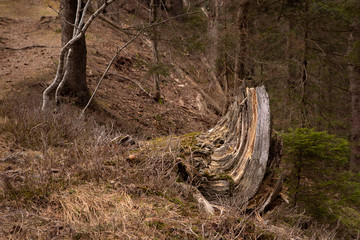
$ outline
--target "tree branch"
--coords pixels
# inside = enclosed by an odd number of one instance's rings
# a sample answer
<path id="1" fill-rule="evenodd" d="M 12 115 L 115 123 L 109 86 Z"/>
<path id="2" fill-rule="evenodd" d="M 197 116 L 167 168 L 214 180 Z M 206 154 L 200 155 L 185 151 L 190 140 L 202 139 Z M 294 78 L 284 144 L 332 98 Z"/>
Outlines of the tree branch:
<path id="1" fill-rule="evenodd" d="M 75 20 L 73 33 L 73 37 L 76 36 L 78 30 L 80 26 L 78 23 L 79 21 L 81 10 L 81 5 L 82 1 L 80 0 L 78 0 L 76 15 Z"/>
<path id="2" fill-rule="evenodd" d="M 132 82 L 138 86 L 150 99 L 153 99 L 153 96 L 147 91 L 145 89 L 139 82 L 133 79 L 128 78 L 124 76 L 116 75 L 121 78 Z"/>
<path id="3" fill-rule="evenodd" d="M 60 83 L 60 82 L 64 81 L 64 66 L 66 63 L 65 58 L 68 51 L 74 44 L 76 42 L 83 36 L 91 24 L 100 13 L 110 4 L 116 0 L 108 0 L 97 10 L 90 17 L 87 21 L 85 25 L 78 31 L 78 34 L 69 41 L 62 47 L 59 58 L 59 63 L 54 81 L 52 83 L 49 87 L 45 89 L 43 93 L 43 97 L 42 110 L 46 110 L 45 109 L 48 104 L 49 100 L 49 94 L 57 88 Z M 84 13 L 85 9 L 84 9 L 83 13 L 83 17 L 86 14 Z"/>
<path id="4" fill-rule="evenodd" d="M 55 9 L 55 8 L 50 5 L 48 5 L 48 7 L 58 14 L 66 23 L 76 28 L 78 27 L 74 24 L 70 22 L 60 14 L 60 12 Z"/>
<path id="5" fill-rule="evenodd" d="M 190 12 L 171 17 L 162 21 L 153 23 L 148 25 L 144 27 L 133 37 L 127 42 L 119 49 L 117 51 L 109 63 L 103 74 L 100 79 L 95 89 L 88 102 L 82 111 L 80 117 L 82 117 L 89 106 L 94 97 L 98 90 L 104 78 L 108 72 L 114 61 L 121 51 L 124 49 L 136 39 L 146 30 L 149 28 L 163 24 L 173 19 L 187 15 L 198 13 L 201 11 L 193 11 L 195 12 Z"/>
<path id="6" fill-rule="evenodd" d="M 26 50 L 34 48 L 57 48 L 53 46 L 37 45 L 32 45 L 30 46 L 23 47 L 19 48 L 5 47 L 0 47 L 0 49 L 6 50 L 10 50 L 17 51 Z"/>

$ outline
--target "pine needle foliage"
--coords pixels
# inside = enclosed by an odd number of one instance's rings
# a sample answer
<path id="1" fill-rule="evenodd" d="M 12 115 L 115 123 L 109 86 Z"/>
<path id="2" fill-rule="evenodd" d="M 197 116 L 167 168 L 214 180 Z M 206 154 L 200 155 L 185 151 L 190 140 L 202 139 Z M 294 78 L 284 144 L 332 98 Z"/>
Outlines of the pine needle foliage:
<path id="1" fill-rule="evenodd" d="M 299 128 L 290 131 L 283 135 L 285 151 L 285 162 L 291 166 L 290 176 L 288 180 L 289 191 L 294 205 L 296 205 L 305 210 L 317 220 L 333 224 L 338 224 L 340 228 L 340 232 L 345 232 L 351 236 L 360 230 L 360 215 L 359 211 L 360 201 L 360 175 L 352 173 L 348 171 L 349 153 L 349 142 L 345 139 L 337 137 L 326 132 L 318 132 L 313 129 L 303 128 Z"/>

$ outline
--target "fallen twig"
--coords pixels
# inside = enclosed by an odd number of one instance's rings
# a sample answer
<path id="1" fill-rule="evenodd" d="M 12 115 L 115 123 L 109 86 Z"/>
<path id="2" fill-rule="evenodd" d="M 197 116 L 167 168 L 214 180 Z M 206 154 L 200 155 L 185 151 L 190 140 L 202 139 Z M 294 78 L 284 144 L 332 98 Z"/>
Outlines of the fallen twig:
<path id="1" fill-rule="evenodd" d="M 24 47 L 19 48 L 5 47 L 0 47 L 0 49 L 7 50 L 18 51 L 31 49 L 36 48 L 57 48 L 56 46 L 52 46 L 38 45 L 33 45 Z"/>
<path id="2" fill-rule="evenodd" d="M 129 78 L 128 78 L 124 76 L 116 75 L 119 77 L 126 80 L 130 81 L 138 86 L 148 97 L 152 99 L 153 98 L 151 94 L 147 91 L 145 89 L 141 84 L 141 83 L 133 79 Z"/>

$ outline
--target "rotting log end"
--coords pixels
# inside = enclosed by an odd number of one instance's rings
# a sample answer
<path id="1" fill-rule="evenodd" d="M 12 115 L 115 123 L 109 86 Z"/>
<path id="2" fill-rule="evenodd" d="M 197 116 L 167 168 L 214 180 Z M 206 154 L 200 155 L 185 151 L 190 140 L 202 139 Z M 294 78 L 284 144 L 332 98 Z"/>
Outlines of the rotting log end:
<path id="1" fill-rule="evenodd" d="M 272 137 L 271 127 L 269 98 L 264 86 L 254 88 L 247 88 L 244 96 L 239 96 L 231 106 L 225 116 L 210 130 L 197 136 L 197 148 L 189 157 L 189 161 L 197 171 L 193 173 L 194 178 L 199 190 L 208 200 L 213 201 L 219 198 L 228 199 L 231 203 L 241 207 L 247 206 L 253 209 L 264 210 L 270 203 L 277 194 L 281 188 L 282 181 L 277 181 L 273 173 L 273 169 L 277 167 L 281 157 L 281 139 L 274 133 Z M 262 197 L 255 196 L 262 191 Z M 265 189 L 274 189 L 269 191 L 265 193 Z"/>

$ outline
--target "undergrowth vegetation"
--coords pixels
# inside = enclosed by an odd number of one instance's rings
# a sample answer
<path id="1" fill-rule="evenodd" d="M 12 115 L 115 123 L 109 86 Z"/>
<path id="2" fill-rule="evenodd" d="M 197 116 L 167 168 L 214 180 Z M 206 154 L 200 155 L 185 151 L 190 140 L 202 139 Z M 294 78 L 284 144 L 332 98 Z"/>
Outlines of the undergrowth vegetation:
<path id="1" fill-rule="evenodd" d="M 319 221 L 336 226 L 339 233 L 343 234 L 350 239 L 358 237 L 360 229 L 360 174 L 355 174 L 348 171 L 349 147 L 348 141 L 325 132 L 318 132 L 312 129 L 300 128 L 291 131 L 284 135 L 285 155 L 284 160 L 290 165 L 291 173 L 288 179 L 288 185 L 293 204 L 298 206 Z"/>
<path id="2" fill-rule="evenodd" d="M 347 139 L 306 128 L 290 130 L 282 135 L 284 142 L 284 155 L 280 171 L 273 176 L 285 173 L 285 182 L 277 197 L 262 213 L 241 209 L 224 197 L 218 197 L 213 215 L 208 215 L 197 201 L 191 188 L 184 188 L 185 183 L 199 188 L 198 180 L 186 172 L 187 162 L 195 163 L 196 151 L 201 150 L 197 141 L 201 129 L 206 129 L 219 118 L 210 109 L 212 101 L 207 102 L 206 96 L 218 103 L 231 99 L 242 79 L 243 85 L 256 86 L 264 82 L 270 92 L 275 127 L 303 126 L 303 109 L 312 125 L 339 134 L 348 134 L 349 92 L 336 86 L 347 85 L 349 79 L 345 70 L 352 53 L 346 58 L 341 54 L 348 46 L 347 40 L 331 48 L 317 40 L 333 39 L 328 32 L 313 30 L 303 35 L 302 29 L 309 30 L 306 21 L 287 18 L 294 14 L 309 19 L 329 20 L 328 14 L 319 16 L 291 7 L 289 11 L 282 2 L 257 1 L 251 4 L 249 22 L 244 31 L 248 43 L 239 46 L 241 25 L 237 15 L 239 4 L 224 1 L 219 5 L 229 9 L 219 14 L 218 36 L 211 37 L 211 23 L 218 17 L 209 15 L 205 10 L 211 7 L 204 0 L 188 8 L 188 14 L 158 26 L 160 63 L 152 64 L 148 42 L 149 32 L 138 38 L 115 63 L 85 117 L 80 118 L 80 110 L 72 105 L 71 98 L 62 98 L 62 106 L 51 105 L 46 111 L 41 111 L 41 93 L 56 73 L 58 45 L 60 41 L 58 19 L 55 13 L 47 17 L 49 9 L 37 13 L 36 19 L 27 19 L 34 3 L 21 10 L 20 3 L 13 4 L 3 0 L 9 18 L 0 17 L 0 24 L 5 30 L 1 39 L 5 75 L 1 75 L 2 87 L 0 105 L 0 239 L 195 239 L 200 240 L 269 239 L 360 239 L 360 175 L 348 171 L 349 145 Z M 123 1 L 120 12 L 108 11 L 104 16 L 119 18 L 120 31 L 106 27 L 107 23 L 99 21 L 86 36 L 88 46 L 87 75 L 89 89 L 93 89 L 103 73 L 103 65 L 112 57 L 114 50 L 130 37 L 132 31 L 148 22 L 148 7 L 141 10 L 131 7 L 131 2 L 138 5 L 140 1 Z M 153 74 L 160 74 L 162 97 L 156 105 L 151 97 Z M 227 180 L 232 191 L 233 179 L 225 173 L 215 177 L 209 173 L 204 173 L 204 180 Z M 315 60 L 311 43 L 325 55 Z M 339 64 L 326 65 L 325 56 L 335 57 Z M 303 74 L 304 79 L 293 81 L 293 70 Z M 215 90 L 217 78 L 226 95 Z M 282 16 L 272 19 L 272 15 L 281 9 Z M 287 23 L 294 23 L 294 28 L 287 33 Z M 244 77 L 237 73 L 238 68 L 244 67 Z M 36 39 L 49 46 L 39 47 Z M 130 137 L 119 128 L 135 135 Z M 171 133 L 185 134 L 180 136 L 166 135 Z M 60 1 L 48 1 L 53 6 Z M 313 38 L 324 33 L 325 38 Z M 260 198 L 252 198 L 253 202 L 260 202 Z M 315 114 L 310 103 L 315 103 Z M 41 39 L 42 33 L 50 36 Z M 273 186 L 264 184 L 264 189 Z M 200 89 L 206 93 L 202 97 Z M 21 20 L 14 19 L 21 15 Z"/>
<path id="3" fill-rule="evenodd" d="M 234 206 L 226 206 L 225 211 L 218 212 L 213 216 L 208 216 L 200 209 L 191 192 L 186 191 L 177 183 L 179 179 L 177 168 L 184 151 L 194 151 L 194 138 L 198 133 L 191 133 L 179 137 L 171 136 L 145 141 L 136 140 L 134 145 L 124 145 L 122 141 L 124 135 L 115 131 L 111 124 L 102 126 L 93 118 L 79 119 L 79 109 L 64 105 L 53 112 L 42 113 L 39 109 L 39 96 L 26 94 L 15 98 L 10 98 L 1 104 L 1 119 L 0 132 L 11 147 L 9 154 L 1 159 L 0 209 L 2 213 L 0 221 L 3 227 L 0 236 L 6 238 L 20 238 L 24 237 L 70 239 L 249 239 L 288 239 L 288 237 L 309 237 L 315 239 L 331 239 L 335 236 L 334 232 L 326 231 L 327 227 L 317 230 L 311 219 L 302 214 L 297 214 L 291 209 L 282 205 L 262 216 L 255 212 L 247 213 L 242 212 Z"/>

